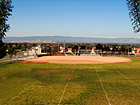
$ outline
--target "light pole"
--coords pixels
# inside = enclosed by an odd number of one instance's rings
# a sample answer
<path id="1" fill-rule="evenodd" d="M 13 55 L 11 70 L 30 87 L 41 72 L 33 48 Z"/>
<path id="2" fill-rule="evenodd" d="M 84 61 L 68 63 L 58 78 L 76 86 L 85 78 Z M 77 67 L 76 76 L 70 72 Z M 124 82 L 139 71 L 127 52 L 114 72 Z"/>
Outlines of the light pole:
<path id="1" fill-rule="evenodd" d="M 66 53 L 65 50 L 65 39 L 64 42 L 64 55 Z"/>

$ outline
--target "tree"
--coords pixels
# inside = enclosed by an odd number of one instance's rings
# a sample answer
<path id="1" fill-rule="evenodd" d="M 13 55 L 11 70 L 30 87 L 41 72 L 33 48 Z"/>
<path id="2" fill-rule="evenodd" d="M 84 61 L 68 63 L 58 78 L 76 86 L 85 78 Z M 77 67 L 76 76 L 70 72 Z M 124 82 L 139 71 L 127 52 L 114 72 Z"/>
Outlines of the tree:
<path id="1" fill-rule="evenodd" d="M 11 57 L 11 59 L 14 53 L 14 56 L 17 52 L 16 53 L 16 49 L 17 48 L 13 47 L 9 49 L 8 48 L 8 53 Z"/>
<path id="2" fill-rule="evenodd" d="M 21 48 L 21 51 L 26 51 L 26 48 L 24 44 Z"/>
<path id="3" fill-rule="evenodd" d="M 74 45 L 73 49 L 76 50 L 78 50 L 78 45 Z"/>
<path id="4" fill-rule="evenodd" d="M 140 30 L 140 0 L 126 0 L 129 11 L 129 15 L 131 19 L 133 27 L 134 33 L 138 33 Z"/>
<path id="5" fill-rule="evenodd" d="M 8 20 L 9 16 L 13 15 L 11 14 L 13 6 L 11 5 L 12 1 L 13 0 L 0 0 L 0 58 L 3 58 L 6 54 L 6 48 L 2 40 L 3 37 L 6 36 L 6 32 L 10 29 L 10 25 L 6 23 Z"/>
<path id="6" fill-rule="evenodd" d="M 101 49 L 99 50 L 103 49 L 103 45 L 101 44 L 97 44 L 96 47 L 96 49 Z"/>
<path id="7" fill-rule="evenodd" d="M 86 45 L 82 45 L 80 46 L 81 48 L 79 49 L 86 49 Z"/>

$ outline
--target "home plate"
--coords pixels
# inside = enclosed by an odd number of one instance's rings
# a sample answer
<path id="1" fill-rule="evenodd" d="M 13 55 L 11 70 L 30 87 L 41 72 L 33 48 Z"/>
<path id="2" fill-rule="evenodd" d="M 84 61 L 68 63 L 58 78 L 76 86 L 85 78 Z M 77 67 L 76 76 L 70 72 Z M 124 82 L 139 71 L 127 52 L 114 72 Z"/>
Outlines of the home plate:
<path id="1" fill-rule="evenodd" d="M 40 57 L 33 59 L 22 61 L 24 63 L 42 63 L 57 64 L 103 64 L 118 63 L 130 62 L 132 61 L 128 58 L 122 57 L 109 57 L 93 56 L 43 56 L 45 57 Z"/>

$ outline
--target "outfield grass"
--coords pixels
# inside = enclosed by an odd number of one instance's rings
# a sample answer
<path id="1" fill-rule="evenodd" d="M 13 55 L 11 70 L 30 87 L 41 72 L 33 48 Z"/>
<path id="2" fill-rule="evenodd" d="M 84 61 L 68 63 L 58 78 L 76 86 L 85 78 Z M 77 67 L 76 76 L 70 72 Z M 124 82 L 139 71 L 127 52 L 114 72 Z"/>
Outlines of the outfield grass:
<path id="1" fill-rule="evenodd" d="M 115 64 L 109 64 L 87 65 L 79 65 L 45 64 L 40 64 L 14 63 L 0 64 L 0 105 L 32 105 L 36 104 L 47 105 L 52 104 L 61 105 L 66 104 L 73 105 L 109 105 L 109 103 L 112 105 L 140 105 L 140 58 L 136 58 L 130 57 L 134 62 Z"/>

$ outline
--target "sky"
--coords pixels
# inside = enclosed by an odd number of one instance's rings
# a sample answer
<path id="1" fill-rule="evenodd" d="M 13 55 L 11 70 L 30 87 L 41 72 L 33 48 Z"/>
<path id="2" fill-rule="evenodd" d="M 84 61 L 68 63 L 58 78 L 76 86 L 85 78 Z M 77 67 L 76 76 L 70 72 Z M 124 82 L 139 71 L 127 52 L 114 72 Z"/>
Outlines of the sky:
<path id="1" fill-rule="evenodd" d="M 10 24 L 11 28 L 7 34 L 7 37 L 18 36 L 16 37 L 31 36 L 67 36 L 80 37 L 84 37 L 115 38 L 140 38 L 140 33 L 136 34 L 134 34 L 128 13 L 128 9 L 125 0 L 13 0 L 12 4 L 14 7 L 12 14 L 12 15 L 9 19 L 8 23 Z"/>

